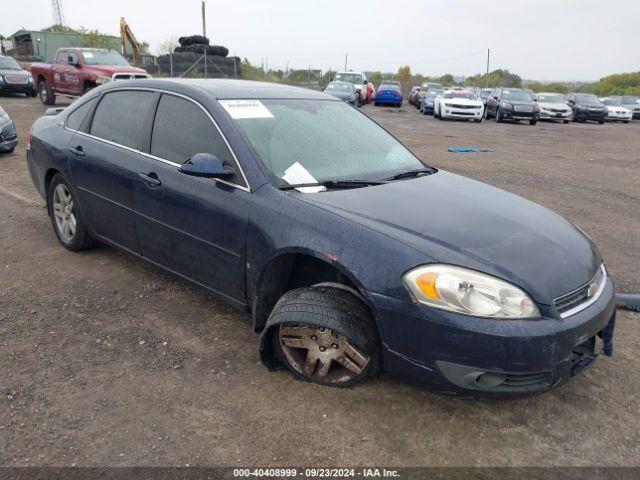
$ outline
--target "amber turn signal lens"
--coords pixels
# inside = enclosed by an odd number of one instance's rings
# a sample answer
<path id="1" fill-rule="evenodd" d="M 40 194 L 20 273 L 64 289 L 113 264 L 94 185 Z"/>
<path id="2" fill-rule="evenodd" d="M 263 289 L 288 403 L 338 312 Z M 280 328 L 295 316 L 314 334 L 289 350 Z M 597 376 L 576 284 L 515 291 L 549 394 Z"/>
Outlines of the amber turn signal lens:
<path id="1" fill-rule="evenodd" d="M 441 298 L 436 289 L 436 281 L 440 273 L 432 272 L 423 274 L 416 279 L 416 283 L 421 292 L 429 298 L 437 300 Z"/>

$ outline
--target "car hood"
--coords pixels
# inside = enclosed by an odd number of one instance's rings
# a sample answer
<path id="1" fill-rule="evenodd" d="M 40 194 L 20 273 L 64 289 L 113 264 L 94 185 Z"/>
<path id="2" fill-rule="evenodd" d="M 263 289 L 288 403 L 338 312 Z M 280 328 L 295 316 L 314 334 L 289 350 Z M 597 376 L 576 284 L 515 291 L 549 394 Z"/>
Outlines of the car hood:
<path id="1" fill-rule="evenodd" d="M 459 105 L 464 105 L 475 106 L 479 107 L 483 105 L 482 101 L 478 100 L 474 100 L 463 98 L 443 98 L 442 101 L 444 103 L 449 103 Z"/>
<path id="2" fill-rule="evenodd" d="M 93 71 L 98 72 L 104 75 L 110 76 L 116 73 L 121 73 L 146 74 L 147 72 L 140 68 L 129 66 L 122 66 L 92 65 L 87 65 L 84 67 Z"/>
<path id="3" fill-rule="evenodd" d="M 348 99 L 355 96 L 355 93 L 345 92 L 341 92 L 325 91 L 326 94 L 342 99 Z"/>
<path id="4" fill-rule="evenodd" d="M 31 74 L 29 72 L 24 70 L 4 69 L 0 69 L 0 75 L 14 75 L 18 76 L 25 77 L 29 76 Z"/>
<path id="5" fill-rule="evenodd" d="M 592 278 L 602 260 L 592 242 L 574 226 L 558 215 L 521 197 L 476 181 L 444 171 L 440 171 L 432 175 L 382 185 L 356 189 L 330 191 L 313 194 L 294 193 L 303 201 L 318 206 L 394 239 L 424 254 L 424 263 L 437 262 L 464 266 L 491 274 L 518 285 L 526 291 L 539 303 L 549 305 L 553 299 L 586 283 Z"/>

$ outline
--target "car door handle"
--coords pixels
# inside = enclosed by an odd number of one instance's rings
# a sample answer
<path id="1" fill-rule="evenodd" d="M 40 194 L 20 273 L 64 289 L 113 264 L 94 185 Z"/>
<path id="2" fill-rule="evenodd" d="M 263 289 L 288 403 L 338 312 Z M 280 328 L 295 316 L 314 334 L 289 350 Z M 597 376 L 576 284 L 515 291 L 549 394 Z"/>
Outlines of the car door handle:
<path id="1" fill-rule="evenodd" d="M 74 154 L 77 156 L 84 156 L 85 154 L 85 153 L 82 146 L 79 145 L 74 147 L 69 147 L 69 150 Z"/>
<path id="2" fill-rule="evenodd" d="M 138 176 L 146 183 L 150 186 L 161 186 L 161 181 L 156 177 L 158 176 L 154 173 L 152 172 L 148 174 L 142 173 L 138 173 Z"/>

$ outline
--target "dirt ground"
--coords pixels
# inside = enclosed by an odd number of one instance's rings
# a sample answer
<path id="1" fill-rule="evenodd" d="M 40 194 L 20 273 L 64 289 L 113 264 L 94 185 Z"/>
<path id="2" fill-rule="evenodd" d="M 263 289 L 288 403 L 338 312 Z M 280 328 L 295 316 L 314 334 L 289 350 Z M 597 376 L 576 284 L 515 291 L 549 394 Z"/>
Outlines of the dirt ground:
<path id="1" fill-rule="evenodd" d="M 29 178 L 24 147 L 29 126 L 44 110 L 38 99 L 0 97 L 0 103 L 16 121 L 21 143 L 13 155 L 0 155 L 0 466 L 246 465 L 259 466 L 463 466 L 640 465 L 640 315 L 619 310 L 615 358 L 601 358 L 593 368 L 567 385 L 535 397 L 516 401 L 489 403 L 438 396 L 385 375 L 351 390 L 333 389 L 297 382 L 286 372 L 269 373 L 258 361 L 258 338 L 251 330 L 248 315 L 223 305 L 195 287 L 114 249 L 101 247 L 77 255 L 62 249 L 55 239 L 44 206 Z M 586 231 L 598 245 L 620 291 L 640 291 L 640 121 L 629 125 L 562 124 L 514 125 L 486 122 L 478 124 L 441 121 L 422 116 L 407 104 L 400 110 L 367 106 L 365 110 L 391 130 L 427 162 L 522 195 L 560 213 Z M 496 153 L 447 153 L 448 147 L 495 147 Z"/>

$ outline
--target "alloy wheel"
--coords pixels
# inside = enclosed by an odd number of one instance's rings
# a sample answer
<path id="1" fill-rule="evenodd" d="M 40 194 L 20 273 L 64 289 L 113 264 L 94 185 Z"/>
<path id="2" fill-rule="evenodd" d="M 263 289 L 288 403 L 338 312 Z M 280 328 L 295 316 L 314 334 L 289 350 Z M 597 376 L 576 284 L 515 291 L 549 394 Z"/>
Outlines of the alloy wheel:
<path id="1" fill-rule="evenodd" d="M 73 199 L 67 186 L 61 183 L 55 187 L 53 198 L 53 212 L 58 232 L 65 242 L 71 242 L 76 232 L 77 221 L 75 216 Z"/>
<path id="2" fill-rule="evenodd" d="M 341 383 L 348 382 L 362 373 L 366 368 L 370 360 L 370 356 L 363 353 L 343 335 L 324 327 L 308 326 L 296 326 L 280 325 L 278 337 L 281 349 L 287 361 L 294 370 L 308 379 L 323 383 Z"/>

